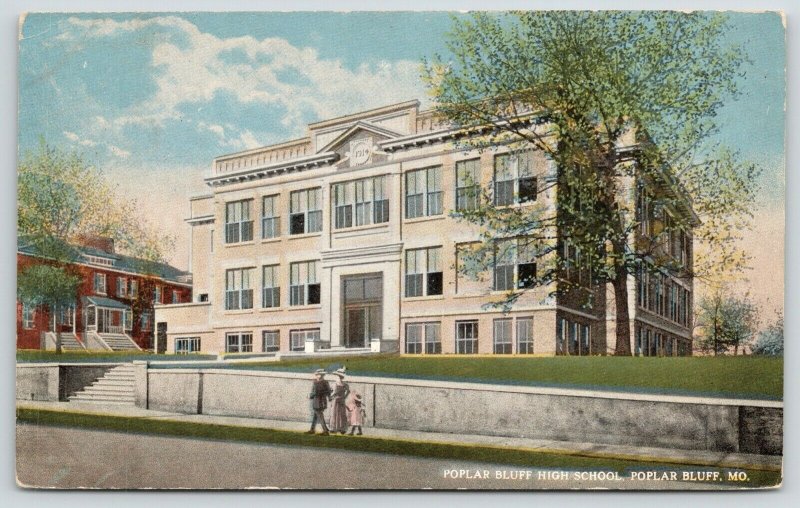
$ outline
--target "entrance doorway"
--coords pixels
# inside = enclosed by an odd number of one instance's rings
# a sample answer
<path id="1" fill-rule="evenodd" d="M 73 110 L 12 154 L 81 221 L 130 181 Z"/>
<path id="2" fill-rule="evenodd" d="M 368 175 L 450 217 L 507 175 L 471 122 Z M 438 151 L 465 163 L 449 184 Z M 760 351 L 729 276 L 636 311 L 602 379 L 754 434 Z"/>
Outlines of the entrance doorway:
<path id="1" fill-rule="evenodd" d="M 368 347 L 371 339 L 381 339 L 382 329 L 382 311 L 383 291 L 381 274 L 371 274 L 345 278 L 342 283 L 343 301 L 342 314 L 343 318 L 342 335 L 342 343 L 347 348 L 359 348 Z"/>

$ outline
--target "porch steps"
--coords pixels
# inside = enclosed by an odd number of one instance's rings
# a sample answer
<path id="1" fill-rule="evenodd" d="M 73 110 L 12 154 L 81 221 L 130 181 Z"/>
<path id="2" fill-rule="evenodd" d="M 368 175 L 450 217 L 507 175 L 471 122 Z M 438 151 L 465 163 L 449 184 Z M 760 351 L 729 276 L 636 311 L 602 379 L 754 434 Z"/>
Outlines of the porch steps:
<path id="1" fill-rule="evenodd" d="M 84 345 L 78 340 L 77 336 L 71 333 L 61 333 L 61 344 L 63 350 L 74 350 L 81 351 L 85 350 Z"/>
<path id="2" fill-rule="evenodd" d="M 114 351 L 138 351 L 142 349 L 128 336 L 121 334 L 99 334 L 100 338 Z"/>
<path id="3" fill-rule="evenodd" d="M 127 405 L 135 405 L 135 383 L 134 368 L 132 364 L 125 364 L 113 368 L 108 371 L 99 379 L 67 399 L 71 402 Z"/>

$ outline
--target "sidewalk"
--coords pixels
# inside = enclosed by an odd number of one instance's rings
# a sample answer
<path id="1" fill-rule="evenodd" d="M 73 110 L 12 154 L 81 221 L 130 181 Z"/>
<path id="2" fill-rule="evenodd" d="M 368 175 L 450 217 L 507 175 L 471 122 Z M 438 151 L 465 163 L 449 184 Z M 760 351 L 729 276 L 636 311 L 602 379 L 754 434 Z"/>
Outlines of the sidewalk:
<path id="1" fill-rule="evenodd" d="M 781 471 L 783 456 L 776 456 L 642 447 L 539 440 L 523 438 L 452 434 L 364 427 L 364 436 L 408 442 L 460 445 L 471 445 L 531 451 L 535 452 L 649 462 L 660 462 L 676 464 Z M 286 421 L 209 415 L 191 415 L 149 410 L 131 406 L 68 402 L 45 402 L 16 400 L 17 408 L 71 412 L 134 418 L 163 420 L 303 432 L 308 430 L 309 422 Z M 337 439 L 338 437 L 323 437 L 319 439 Z"/>

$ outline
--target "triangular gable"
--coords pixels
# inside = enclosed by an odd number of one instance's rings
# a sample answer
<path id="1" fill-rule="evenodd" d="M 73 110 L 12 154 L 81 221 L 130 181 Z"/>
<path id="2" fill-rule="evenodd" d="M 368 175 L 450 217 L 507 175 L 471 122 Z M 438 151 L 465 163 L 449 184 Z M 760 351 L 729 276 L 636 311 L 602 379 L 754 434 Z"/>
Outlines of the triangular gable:
<path id="1" fill-rule="evenodd" d="M 346 142 L 350 138 L 355 135 L 360 131 L 365 131 L 370 133 L 379 138 L 377 141 L 396 138 L 402 136 L 402 134 L 374 125 L 362 121 L 358 121 L 316 152 L 319 153 L 334 151 Z"/>

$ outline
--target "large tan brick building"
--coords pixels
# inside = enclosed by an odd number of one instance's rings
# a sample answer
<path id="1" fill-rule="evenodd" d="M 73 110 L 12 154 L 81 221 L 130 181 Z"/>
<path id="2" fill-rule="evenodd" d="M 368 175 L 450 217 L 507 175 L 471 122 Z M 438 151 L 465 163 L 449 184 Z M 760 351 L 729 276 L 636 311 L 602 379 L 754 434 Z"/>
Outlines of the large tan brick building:
<path id="1" fill-rule="evenodd" d="M 416 100 L 310 124 L 305 138 L 216 158 L 206 182 L 211 192 L 191 199 L 189 215 L 194 302 L 156 307 L 158 350 L 170 352 L 264 353 L 346 348 L 412 354 L 606 354 L 614 349 L 613 317 L 605 290 L 593 291 L 589 307 L 546 286 L 528 289 L 507 313 L 486 304 L 503 299 L 512 287 L 520 287 L 537 268 L 520 248 L 500 262 L 480 281 L 462 273 L 459 254 L 480 238 L 478 228 L 453 217 L 450 212 L 474 205 L 469 185 L 492 186 L 497 206 L 535 206 L 556 209 L 556 169 L 539 151 L 517 156 L 500 147 L 495 150 L 464 151 L 453 146 L 455 131 L 436 122 L 432 113 L 421 111 Z M 691 354 L 691 279 L 629 277 L 629 299 L 632 334 L 638 354 L 655 355 Z M 691 263 L 691 249 L 687 246 L 681 253 L 688 268 Z M 636 202 L 636 186 L 631 186 L 630 203 Z M 687 232 L 683 244 L 690 244 L 691 232 Z"/>

